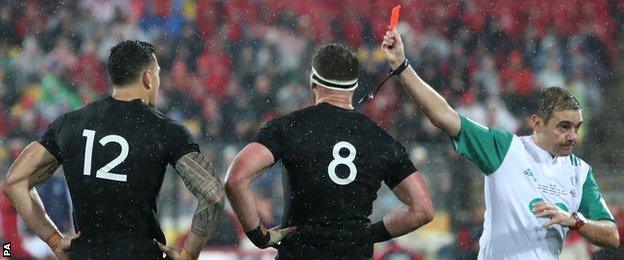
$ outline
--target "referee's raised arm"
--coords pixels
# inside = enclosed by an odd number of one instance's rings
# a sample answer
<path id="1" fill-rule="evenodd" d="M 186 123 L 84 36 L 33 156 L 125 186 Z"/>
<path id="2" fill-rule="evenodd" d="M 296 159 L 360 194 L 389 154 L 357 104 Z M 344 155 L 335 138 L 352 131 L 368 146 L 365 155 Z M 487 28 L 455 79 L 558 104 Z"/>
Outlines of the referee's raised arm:
<path id="1" fill-rule="evenodd" d="M 452 137 L 458 136 L 461 128 L 461 122 L 459 114 L 452 108 L 449 105 L 445 99 L 430 86 L 418 76 L 411 66 L 407 66 L 407 68 L 397 76 L 402 85 L 413 99 L 416 104 L 420 107 L 432 123 Z M 386 32 L 381 47 L 390 65 L 393 70 L 408 64 L 405 56 L 404 47 L 401 38 L 395 28 Z"/>

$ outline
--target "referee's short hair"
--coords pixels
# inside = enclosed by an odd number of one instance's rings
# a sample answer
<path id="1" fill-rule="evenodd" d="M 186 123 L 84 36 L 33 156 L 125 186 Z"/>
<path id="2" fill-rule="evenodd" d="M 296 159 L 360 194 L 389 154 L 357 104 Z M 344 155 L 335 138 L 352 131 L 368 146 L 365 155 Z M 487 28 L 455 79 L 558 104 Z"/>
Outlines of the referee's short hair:
<path id="1" fill-rule="evenodd" d="M 341 44 L 333 43 L 322 46 L 317 50 L 312 59 L 312 65 L 317 72 L 324 78 L 335 80 L 353 80 L 358 78 L 359 72 L 359 62 L 355 53 L 352 49 Z"/>
<path id="2" fill-rule="evenodd" d="M 154 60 L 153 55 L 155 52 L 155 47 L 151 44 L 145 42 L 133 40 L 127 40 L 119 43 L 110 50 L 110 54 L 108 60 L 108 72 L 110 76 L 112 84 L 116 86 L 122 86 L 134 82 L 139 77 L 141 72 L 148 67 L 150 63 Z"/>
<path id="3" fill-rule="evenodd" d="M 568 91 L 562 88 L 558 87 L 551 87 L 542 91 L 539 97 L 536 109 L 535 110 L 535 114 L 543 119 L 546 124 L 552 116 L 554 111 L 575 110 L 579 110 L 580 106 L 578 100 Z"/>

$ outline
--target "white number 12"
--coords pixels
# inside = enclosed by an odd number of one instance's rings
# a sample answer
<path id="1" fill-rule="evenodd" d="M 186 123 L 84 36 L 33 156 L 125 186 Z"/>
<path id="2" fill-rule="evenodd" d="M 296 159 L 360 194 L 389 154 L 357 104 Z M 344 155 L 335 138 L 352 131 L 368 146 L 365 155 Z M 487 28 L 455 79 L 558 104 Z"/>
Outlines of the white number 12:
<path id="1" fill-rule="evenodd" d="M 108 135 L 100 139 L 99 143 L 103 146 L 111 142 L 118 143 L 121 147 L 121 152 L 119 156 L 101 168 L 96 172 L 96 178 L 100 178 L 105 179 L 123 182 L 126 182 L 128 175 L 112 173 L 110 171 L 115 167 L 123 162 L 127 158 L 129 150 L 129 146 L 127 141 L 122 137 L 118 135 Z M 94 141 L 96 132 L 92 130 L 85 129 L 83 132 L 83 137 L 86 137 L 85 153 L 84 164 L 84 170 L 83 175 L 91 175 L 91 169 L 93 149 Z"/>

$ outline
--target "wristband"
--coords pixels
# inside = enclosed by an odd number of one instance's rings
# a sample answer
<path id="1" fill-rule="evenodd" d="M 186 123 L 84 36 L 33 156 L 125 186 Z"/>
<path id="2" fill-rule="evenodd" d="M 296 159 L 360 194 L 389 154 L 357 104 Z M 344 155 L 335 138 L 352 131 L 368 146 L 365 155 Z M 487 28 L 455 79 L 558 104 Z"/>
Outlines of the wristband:
<path id="1" fill-rule="evenodd" d="M 576 222 L 573 227 L 572 225 L 570 228 L 572 230 L 577 230 L 581 228 L 586 223 L 586 219 L 581 213 L 575 212 L 571 214 L 572 215 L 576 221 Z"/>
<path id="2" fill-rule="evenodd" d="M 46 244 L 53 250 L 55 250 L 58 246 L 62 238 L 62 236 L 57 229 L 52 234 L 45 239 Z"/>
<path id="3" fill-rule="evenodd" d="M 259 248 L 266 248 L 268 243 L 270 240 L 270 235 L 268 232 L 264 233 L 261 230 L 262 225 L 259 225 L 258 227 L 252 230 L 245 233 L 252 243 Z"/>
<path id="4" fill-rule="evenodd" d="M 395 69 L 391 69 L 389 72 L 389 76 L 393 76 L 401 74 L 410 64 L 408 59 L 406 59 Z"/>
<path id="5" fill-rule="evenodd" d="M 376 243 L 386 241 L 392 239 L 392 236 L 388 231 L 385 226 L 383 222 L 383 220 L 380 221 L 373 224 L 368 227 L 372 237 L 374 243 Z"/>

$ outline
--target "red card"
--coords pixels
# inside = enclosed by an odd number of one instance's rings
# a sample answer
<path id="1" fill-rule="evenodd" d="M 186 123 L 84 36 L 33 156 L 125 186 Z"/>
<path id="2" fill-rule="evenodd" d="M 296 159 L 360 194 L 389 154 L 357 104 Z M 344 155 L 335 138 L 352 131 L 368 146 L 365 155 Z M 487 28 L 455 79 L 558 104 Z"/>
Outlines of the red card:
<path id="1" fill-rule="evenodd" d="M 399 18 L 399 14 L 401 6 L 402 5 L 398 5 L 394 7 L 391 12 L 391 17 L 390 24 L 388 27 L 390 30 L 396 27 L 398 23 Z"/>

